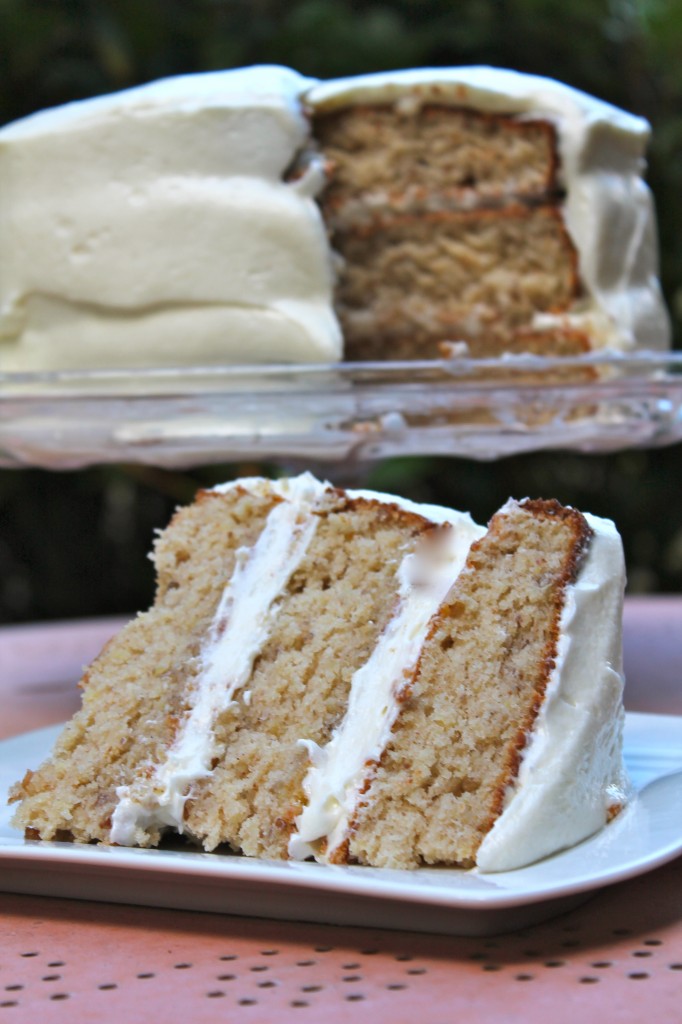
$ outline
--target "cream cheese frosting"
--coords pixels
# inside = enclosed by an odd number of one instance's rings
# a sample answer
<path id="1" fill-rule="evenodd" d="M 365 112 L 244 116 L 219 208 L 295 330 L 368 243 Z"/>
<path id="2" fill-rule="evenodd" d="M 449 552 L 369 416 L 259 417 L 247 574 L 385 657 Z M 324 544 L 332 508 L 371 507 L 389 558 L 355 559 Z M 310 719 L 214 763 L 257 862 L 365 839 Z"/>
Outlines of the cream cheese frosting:
<path id="1" fill-rule="evenodd" d="M 235 569 L 224 590 L 213 621 L 207 643 L 200 654 L 198 671 L 189 698 L 191 706 L 163 763 L 154 766 L 150 776 L 138 778 L 132 785 L 117 788 L 118 803 L 112 816 L 111 843 L 131 845 L 143 841 L 147 829 L 170 826 L 183 833 L 184 807 L 193 783 L 211 774 L 211 761 L 216 753 L 213 729 L 218 716 L 231 705 L 236 694 L 248 681 L 256 657 L 268 638 L 278 599 L 303 558 L 320 520 L 314 513 L 315 504 L 327 488 L 308 473 L 271 488 L 270 492 L 282 497 L 269 514 L 264 528 L 253 548 L 239 548 Z M 248 488 L 249 480 L 240 483 Z"/>
<path id="2" fill-rule="evenodd" d="M 285 178 L 309 135 L 299 96 L 311 81 L 283 67 L 257 67 L 240 70 L 178 77 L 35 114 L 0 130 L 0 370 L 204 364 L 238 362 L 334 361 L 341 356 L 340 332 L 331 304 L 332 276 L 331 257 L 315 195 L 323 182 L 320 160 L 313 159 L 294 181 Z"/>
<path id="3" fill-rule="evenodd" d="M 621 540 L 611 521 L 584 514 L 594 534 L 576 582 L 567 588 L 554 667 L 547 684 L 545 696 L 524 751 L 518 775 L 506 795 L 503 811 L 483 841 L 477 856 L 477 868 L 483 872 L 504 871 L 526 865 L 583 840 L 602 827 L 612 812 L 620 808 L 626 800 L 629 786 L 622 762 L 622 731 L 624 722 L 621 620 L 625 573 Z"/>
<path id="4" fill-rule="evenodd" d="M 430 102 L 445 103 L 491 112 L 546 119 L 555 125 L 560 159 L 560 182 L 567 192 L 563 210 L 566 226 L 578 252 L 580 277 L 586 295 L 569 314 L 537 317 L 537 328 L 559 325 L 586 328 L 598 347 L 627 350 L 632 348 L 663 349 L 670 345 L 670 327 L 658 280 L 658 248 L 652 195 L 641 177 L 645 167 L 644 154 L 650 130 L 647 122 L 557 81 L 504 69 L 475 66 L 459 68 L 436 68 L 386 72 L 325 82 L 312 87 L 306 94 L 306 101 L 315 111 L 329 110 L 356 103 L 389 103 L 417 105 Z"/>

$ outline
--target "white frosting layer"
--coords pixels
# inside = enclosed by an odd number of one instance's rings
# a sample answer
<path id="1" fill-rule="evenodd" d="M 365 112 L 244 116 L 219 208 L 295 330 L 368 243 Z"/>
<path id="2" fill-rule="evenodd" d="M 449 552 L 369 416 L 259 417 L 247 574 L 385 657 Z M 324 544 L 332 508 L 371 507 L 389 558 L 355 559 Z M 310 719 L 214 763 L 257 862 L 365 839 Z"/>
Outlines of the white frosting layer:
<path id="1" fill-rule="evenodd" d="M 517 779 L 507 795 L 503 812 L 480 846 L 476 864 L 481 871 L 503 871 L 520 867 L 581 841 L 605 825 L 609 811 L 625 801 L 628 786 L 622 762 L 623 692 L 621 626 L 625 573 L 621 540 L 612 522 L 586 514 L 594 535 L 576 583 L 568 588 L 560 628 L 557 655 L 544 700 L 525 750 Z"/>
<path id="2" fill-rule="evenodd" d="M 0 370 L 281 361 L 333 361 L 341 356 L 340 332 L 331 307 L 331 258 L 319 210 L 313 198 L 324 178 L 314 162 L 297 182 L 285 183 L 282 177 L 308 138 L 308 126 L 298 98 L 310 81 L 285 68 L 259 67 L 167 79 L 131 90 L 42 112 L 0 130 Z"/>
<path id="3" fill-rule="evenodd" d="M 304 738 L 299 742 L 308 749 L 311 765 L 303 784 L 308 801 L 296 822 L 297 830 L 289 842 L 289 855 L 300 860 L 313 855 L 320 861 L 329 860 L 338 846 L 344 842 L 364 784 L 371 775 L 373 764 L 378 764 L 400 709 L 400 697 L 415 667 L 431 620 L 464 565 L 471 544 L 486 531 L 465 515 L 429 506 L 438 516 L 437 521 L 451 524 L 438 537 L 405 557 L 398 571 L 399 590 L 396 609 L 367 662 L 353 674 L 346 715 L 328 743 L 322 748 Z M 320 852 L 318 840 L 326 838 L 324 853 Z M 411 508 L 425 514 L 423 505 Z"/>
<path id="4" fill-rule="evenodd" d="M 269 490 L 283 498 L 269 514 L 264 528 L 253 548 L 239 548 L 235 569 L 222 595 L 207 643 L 200 656 L 200 666 L 190 695 L 191 709 L 181 725 L 163 763 L 155 766 L 150 778 L 140 777 L 132 785 L 119 787 L 117 791 L 119 802 L 112 817 L 111 842 L 121 845 L 132 845 L 144 841 L 144 832 L 153 827 L 172 826 L 182 834 L 184 807 L 194 781 L 210 775 L 212 758 L 217 754 L 213 729 L 218 716 L 229 707 L 235 695 L 249 680 L 254 661 L 268 638 L 280 595 L 303 558 L 317 527 L 318 518 L 314 513 L 315 504 L 328 486 L 305 474 Z"/>
<path id="5" fill-rule="evenodd" d="M 670 345 L 670 328 L 657 277 L 658 255 L 655 219 L 651 194 L 641 178 L 649 129 L 647 122 L 558 82 L 541 77 L 487 67 L 467 67 L 396 71 L 325 82 L 311 88 L 305 99 L 313 109 L 332 109 L 358 102 L 447 103 L 492 112 L 547 119 L 557 127 L 561 182 L 566 190 L 564 220 L 578 252 L 580 277 L 587 296 L 567 317 L 539 317 L 537 327 L 558 323 L 585 328 L 595 340 L 596 347 L 661 349 Z"/>

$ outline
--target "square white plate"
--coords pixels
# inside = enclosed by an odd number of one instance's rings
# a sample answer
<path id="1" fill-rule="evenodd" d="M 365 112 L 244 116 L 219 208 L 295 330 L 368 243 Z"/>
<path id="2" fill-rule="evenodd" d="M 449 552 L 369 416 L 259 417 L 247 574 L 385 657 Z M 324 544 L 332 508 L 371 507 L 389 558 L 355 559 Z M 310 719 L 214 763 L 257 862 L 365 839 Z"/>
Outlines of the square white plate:
<path id="1" fill-rule="evenodd" d="M 242 915 L 480 936 L 527 926 L 575 906 L 596 889 L 649 871 L 682 853 L 682 717 L 630 713 L 626 716 L 625 760 L 637 794 L 623 813 L 596 835 L 573 848 L 525 868 L 493 875 L 442 867 L 403 871 L 351 866 L 325 866 L 312 863 L 263 861 L 229 854 L 206 854 L 189 848 L 152 850 L 28 841 L 10 825 L 12 809 L 5 804 L 9 786 L 45 757 L 60 727 L 40 730 L 0 742 L 0 888 L 4 891 L 238 914 Z"/>

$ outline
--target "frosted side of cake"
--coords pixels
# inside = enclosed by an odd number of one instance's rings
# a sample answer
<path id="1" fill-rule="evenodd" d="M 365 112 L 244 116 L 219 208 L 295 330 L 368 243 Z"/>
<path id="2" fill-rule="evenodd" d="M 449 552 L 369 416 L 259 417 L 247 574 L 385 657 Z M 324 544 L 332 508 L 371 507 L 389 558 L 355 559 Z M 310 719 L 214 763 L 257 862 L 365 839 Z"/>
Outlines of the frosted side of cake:
<path id="1" fill-rule="evenodd" d="M 621 540 L 611 520 L 584 514 L 593 532 L 587 555 L 575 582 L 567 588 L 554 664 L 546 688 L 544 700 L 522 755 L 518 776 L 508 790 L 502 812 L 477 852 L 477 866 L 484 871 L 509 870 L 539 859 L 556 850 L 570 847 L 598 830 L 625 801 L 631 788 L 622 764 L 622 733 L 624 722 L 621 620 L 625 570 Z"/>
<path id="2" fill-rule="evenodd" d="M 176 77 L 119 93 L 40 112 L 0 130 L 0 364 L 1 370 L 258 362 L 333 361 L 341 356 L 341 336 L 331 305 L 332 268 L 324 227 L 314 195 L 323 181 L 319 160 L 293 181 L 286 174 L 308 136 L 308 127 L 298 98 L 310 81 L 285 68 L 255 67 L 242 70 Z"/>

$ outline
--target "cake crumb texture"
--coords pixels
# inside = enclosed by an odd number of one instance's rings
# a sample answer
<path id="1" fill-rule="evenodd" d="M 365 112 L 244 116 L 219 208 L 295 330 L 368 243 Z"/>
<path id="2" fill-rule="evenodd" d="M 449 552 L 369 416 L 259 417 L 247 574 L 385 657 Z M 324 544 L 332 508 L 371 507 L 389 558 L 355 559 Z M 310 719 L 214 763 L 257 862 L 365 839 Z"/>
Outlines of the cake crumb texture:
<path id="1" fill-rule="evenodd" d="M 557 191 L 556 175 L 557 163 L 555 128 L 546 121 L 524 120 L 445 105 L 425 105 L 406 110 L 398 105 L 357 105 L 313 117 L 313 134 L 330 165 L 330 181 L 322 200 L 327 222 L 334 227 L 349 226 L 409 203 L 414 211 L 438 208 L 465 209 L 478 205 L 498 206 L 512 198 L 533 202 Z"/>
<path id="2" fill-rule="evenodd" d="M 11 799 L 23 801 L 14 819 L 14 825 L 35 830 L 45 841 L 67 832 L 74 841 L 108 841 L 112 815 L 117 803 L 117 787 L 128 784 L 136 772 L 151 772 L 172 742 L 186 709 L 201 644 L 216 611 L 225 579 L 234 570 L 236 549 L 256 542 L 275 499 L 259 497 L 238 489 L 227 498 L 210 492 L 199 496 L 199 501 L 177 513 L 168 529 L 160 536 L 154 552 L 159 583 L 154 608 L 138 616 L 108 643 L 81 680 L 83 706 L 60 735 L 51 758 L 12 789 Z M 136 837 L 140 845 L 155 845 L 160 839 L 159 829 Z"/>
<path id="3" fill-rule="evenodd" d="M 394 359 L 437 357 L 442 341 L 465 341 L 473 356 L 485 357 L 512 350 L 528 332 L 536 313 L 565 313 L 578 293 L 575 253 L 561 218 L 553 206 L 527 209 L 516 204 L 502 211 L 448 212 L 398 217 L 374 229 L 355 229 L 334 240 L 345 262 L 337 289 L 337 311 L 344 328 L 350 358 L 380 358 L 388 345 Z M 552 351 L 552 337 L 545 331 L 545 352 Z"/>
<path id="4" fill-rule="evenodd" d="M 335 300 L 350 359 L 406 359 L 438 357 L 438 346 L 445 341 L 466 341 L 471 356 L 486 357 L 521 348 L 536 314 L 568 310 L 579 294 L 578 257 L 560 212 L 563 195 L 557 181 L 559 163 L 555 128 L 552 123 L 443 105 L 407 106 L 396 104 L 350 106 L 314 117 L 314 131 L 328 166 L 330 181 L 320 200 L 333 247 L 341 257 Z M 545 331 L 543 352 L 557 354 L 561 344 Z"/>

